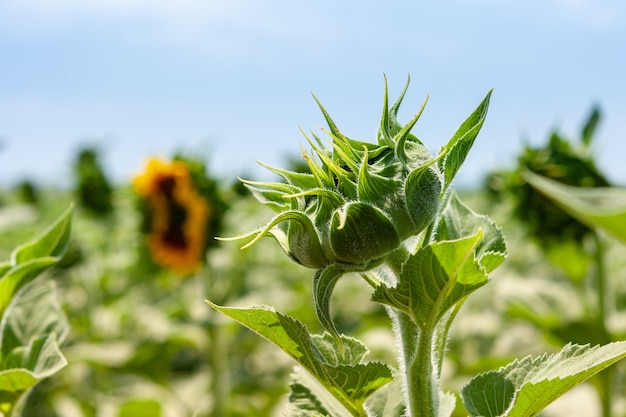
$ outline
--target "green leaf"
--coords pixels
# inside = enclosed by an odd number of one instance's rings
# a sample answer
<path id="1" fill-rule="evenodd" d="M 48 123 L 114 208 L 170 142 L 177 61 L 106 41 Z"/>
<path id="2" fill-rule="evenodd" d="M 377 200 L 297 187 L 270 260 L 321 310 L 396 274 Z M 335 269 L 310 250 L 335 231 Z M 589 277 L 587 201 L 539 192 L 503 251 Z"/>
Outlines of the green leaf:
<path id="1" fill-rule="evenodd" d="M 428 100 L 428 96 L 420 109 L 416 115 L 403 127 L 402 127 L 398 133 L 394 135 L 393 140 L 395 143 L 395 152 L 397 157 L 403 164 L 407 164 L 406 143 L 407 139 L 420 143 L 415 136 L 411 134 L 411 130 L 419 119 L 424 110 Z M 390 121 L 393 120 L 395 121 L 395 113 L 393 119 L 390 114 Z M 403 95 L 406 90 L 406 86 L 403 93 Z"/>
<path id="2" fill-rule="evenodd" d="M 332 315 L 330 309 L 330 304 L 333 292 L 337 282 L 347 271 L 339 264 L 334 264 L 316 272 L 314 279 L 313 290 L 314 302 L 316 314 L 320 323 L 338 342 L 341 350 L 342 348 L 340 337 L 332 319 Z"/>
<path id="3" fill-rule="evenodd" d="M 279 313 L 268 307 L 233 308 L 220 306 L 207 302 L 215 309 L 232 318 L 278 346 L 294 359 L 309 372 L 354 416 L 365 416 L 363 402 L 376 390 L 392 380 L 391 372 L 387 366 L 378 362 L 356 363 L 356 358 L 363 358 L 363 345 L 358 340 L 342 335 L 343 356 L 338 343 L 330 336 L 312 337 L 304 325 L 292 317 Z M 335 352 L 331 361 L 329 354 L 330 350 Z"/>
<path id="4" fill-rule="evenodd" d="M 292 380 L 290 384 L 291 392 L 289 396 L 290 405 L 286 415 L 294 417 L 350 417 L 351 415 L 314 377 L 300 366 L 296 366 L 291 376 Z"/>
<path id="5" fill-rule="evenodd" d="M 514 384 L 500 373 L 495 371 L 491 371 L 480 375 L 474 378 L 469 385 L 465 386 L 461 393 L 465 406 L 471 416 L 495 417 L 505 415 L 512 402 L 515 395 L 515 388 Z"/>
<path id="6" fill-rule="evenodd" d="M 626 189 L 610 187 L 602 187 L 590 188 L 569 186 L 533 173 L 526 170 L 522 175 L 527 182 L 557 204 L 569 214 L 581 222 L 592 228 L 598 228 L 626 243 Z"/>
<path id="7" fill-rule="evenodd" d="M 378 390 L 367 400 L 366 404 L 367 408 L 371 411 L 372 415 L 380 417 L 401 417 L 405 415 L 404 396 L 400 394 L 402 391 L 401 378 L 393 378 L 395 379 Z"/>
<path id="8" fill-rule="evenodd" d="M 440 162 L 440 167 L 444 173 L 445 179 L 444 189 L 448 188 L 467 156 L 485 120 L 489 105 L 490 98 L 493 90 L 490 90 L 486 96 L 476 109 L 462 124 L 447 144 L 448 154 Z"/>
<path id="9" fill-rule="evenodd" d="M 600 110 L 596 105 L 592 110 L 587 121 L 586 122 L 582 130 L 582 143 L 587 147 L 590 145 L 598 125 L 600 120 Z"/>
<path id="10" fill-rule="evenodd" d="M 270 166 L 266 164 L 259 161 L 258 163 L 265 168 L 276 174 L 280 176 L 291 186 L 301 189 L 305 189 L 315 187 L 317 184 L 317 182 L 313 175 L 308 173 L 302 173 L 294 172 L 287 170 Z M 272 187 L 278 187 L 280 183 L 273 183 Z"/>
<path id="11" fill-rule="evenodd" d="M 40 380 L 54 374 L 64 367 L 67 363 L 59 348 L 55 334 L 49 334 L 31 340 L 27 346 L 20 347 L 15 349 L 3 358 L 0 374 L 0 390 L 18 393 L 26 390 Z"/>
<path id="12" fill-rule="evenodd" d="M 515 361 L 501 369 L 477 376 L 462 390 L 462 398 L 465 406 L 472 417 L 482 416 L 487 417 L 505 416 L 510 417 L 534 417 L 544 408 L 573 387 L 620 360 L 626 357 L 626 340 L 595 347 L 568 344 L 558 354 L 546 355 L 536 358 L 529 357 Z M 513 386 L 513 395 L 510 394 Z"/>
<path id="13" fill-rule="evenodd" d="M 11 255 L 11 262 L 0 264 L 0 317 L 4 313 L 16 293 L 26 284 L 34 279 L 45 270 L 59 261 L 68 243 L 69 239 L 73 206 L 70 206 L 42 235 L 16 248 Z"/>
<path id="14" fill-rule="evenodd" d="M 439 412 L 438 417 L 450 417 L 454 411 L 456 406 L 456 397 L 454 393 L 440 391 L 439 400 Z"/>
<path id="15" fill-rule="evenodd" d="M 58 342 L 63 342 L 69 331 L 69 326 L 65 315 L 56 299 L 56 290 L 53 282 L 38 284 L 32 284 L 17 296 L 7 311 L 4 319 L 0 325 L 0 356 L 7 357 L 13 349 L 28 345 L 34 339 L 43 335 L 54 334 Z"/>
<path id="16" fill-rule="evenodd" d="M 489 273 L 503 262 L 507 255 L 507 250 L 504 236 L 500 227 L 491 219 L 487 216 L 477 214 L 461 202 L 455 191 L 453 191 L 442 214 L 442 219 L 437 229 L 436 240 L 455 240 L 464 238 L 475 235 L 480 230 L 482 230 L 483 238 L 476 248 L 476 257 L 485 270 Z"/>
<path id="17" fill-rule="evenodd" d="M 32 259 L 16 266 L 7 271 L 4 276 L 0 280 L 0 316 L 2 316 L 17 292 L 25 285 L 37 277 L 42 272 L 51 266 L 58 262 L 58 258 L 52 257 L 47 257 L 43 258 Z"/>
<path id="18" fill-rule="evenodd" d="M 71 228 L 71 220 L 74 208 L 72 204 L 43 234 L 31 241 L 16 248 L 12 254 L 12 264 L 17 265 L 33 259 L 48 257 L 60 258 L 64 252 L 69 240 Z"/>
<path id="19" fill-rule="evenodd" d="M 477 234 L 462 239 L 451 241 L 436 242 L 420 250 L 409 258 L 403 267 L 397 286 L 392 288 L 383 283 L 378 286 L 373 295 L 373 300 L 399 309 L 411 316 L 418 326 L 433 328 L 438 322 L 448 309 L 474 291 L 488 282 L 487 274 L 475 258 L 475 249 L 482 239 L 482 231 L 478 230 Z"/>
<path id="20" fill-rule="evenodd" d="M 26 290 L 19 293 L 5 313 L 0 330 L 0 356 L 2 360 L 0 364 L 0 397 L 7 398 L 7 405 L 23 402 L 23 399 L 34 385 L 41 380 L 54 374 L 64 367 L 67 363 L 59 348 L 59 344 L 67 335 L 69 328 L 64 314 L 57 303 L 55 297 L 54 284 L 48 283 L 43 285 L 29 286 Z"/>
<path id="21" fill-rule="evenodd" d="M 394 144 L 390 128 L 390 120 L 388 96 L 388 85 L 386 75 L 385 78 L 385 86 L 383 106 L 383 110 L 382 114 L 379 128 L 378 133 L 378 141 L 379 145 L 384 145 L 392 149 L 394 148 Z"/>
<path id="22" fill-rule="evenodd" d="M 164 416 L 162 407 L 159 401 L 152 399 L 131 399 L 120 405 L 116 417 L 160 417 Z"/>

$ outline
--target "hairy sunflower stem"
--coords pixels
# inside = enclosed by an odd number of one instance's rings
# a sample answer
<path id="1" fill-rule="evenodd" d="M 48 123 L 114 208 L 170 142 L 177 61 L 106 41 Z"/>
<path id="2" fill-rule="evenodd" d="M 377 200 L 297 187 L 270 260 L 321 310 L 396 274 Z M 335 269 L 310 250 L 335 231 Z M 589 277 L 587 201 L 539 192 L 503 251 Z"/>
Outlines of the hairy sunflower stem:
<path id="1" fill-rule="evenodd" d="M 409 366 L 408 373 L 409 389 L 414 393 L 411 406 L 411 417 L 437 417 L 439 405 L 439 381 L 434 364 L 435 354 L 433 347 L 433 343 L 435 334 L 434 329 L 424 328 L 420 330 L 415 358 Z"/>
<path id="2" fill-rule="evenodd" d="M 434 349 L 435 329 L 419 328 L 407 314 L 389 308 L 399 342 L 399 360 L 400 370 L 402 375 L 407 417 L 437 417 L 439 405 L 439 380 L 435 364 L 436 354 Z"/>

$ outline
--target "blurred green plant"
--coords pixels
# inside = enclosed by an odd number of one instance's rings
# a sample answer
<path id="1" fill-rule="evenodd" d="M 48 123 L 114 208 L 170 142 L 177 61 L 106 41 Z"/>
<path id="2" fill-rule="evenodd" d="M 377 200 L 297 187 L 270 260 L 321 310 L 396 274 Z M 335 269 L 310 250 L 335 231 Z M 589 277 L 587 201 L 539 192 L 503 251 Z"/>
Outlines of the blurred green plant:
<path id="1" fill-rule="evenodd" d="M 583 248 L 583 242 L 593 236 L 593 230 L 585 224 L 570 215 L 548 198 L 529 184 L 523 176 L 523 172 L 528 171 L 569 185 L 581 187 L 605 187 L 611 184 L 597 165 L 592 150 L 593 141 L 601 116 L 599 108 L 594 106 L 581 130 L 580 138 L 576 141 L 568 139 L 557 131 L 551 133 L 545 145 L 537 148 L 527 144 L 518 156 L 517 165 L 511 170 L 495 171 L 488 176 L 486 183 L 487 188 L 496 199 L 510 198 L 514 216 L 524 224 L 527 231 L 527 235 L 543 248 L 551 261 L 561 268 L 571 277 L 579 280 L 583 278 L 592 259 Z"/>
<path id="2" fill-rule="evenodd" d="M 54 374 L 66 365 L 66 360 L 59 347 L 67 335 L 68 327 L 66 318 L 56 302 L 54 286 L 50 283 L 33 282 L 37 277 L 60 260 L 68 242 L 73 208 L 71 207 L 41 235 L 33 240 L 17 247 L 12 253 L 9 261 L 0 264 L 0 413 L 5 417 L 20 417 L 30 390 L 40 381 Z"/>
<path id="3" fill-rule="evenodd" d="M 600 110 L 594 107 L 583 125 L 578 142 L 566 140 L 557 131 L 551 134 L 545 146 L 540 148 L 525 147 L 519 158 L 517 166 L 512 170 L 493 173 L 487 180 L 487 186 L 493 196 L 509 200 L 515 216 L 524 226 L 528 237 L 541 247 L 549 261 L 562 270 L 570 281 L 577 299 L 568 301 L 581 306 L 581 314 L 560 315 L 559 320 L 554 320 L 556 312 L 540 311 L 531 299 L 517 300 L 510 305 L 509 313 L 530 321 L 545 332 L 548 338 L 559 343 L 574 341 L 581 343 L 606 344 L 626 337 L 626 333 L 610 331 L 608 324 L 613 307 L 607 296 L 613 292 L 612 283 L 606 272 L 606 244 L 596 230 L 603 229 L 620 239 L 620 233 L 626 235 L 626 231 L 620 211 L 621 192 L 610 187 L 609 181 L 599 168 L 592 152 L 593 139 L 600 120 Z M 616 391 L 613 367 L 592 380 L 596 387 L 602 403 L 603 417 L 613 416 L 613 392 Z M 545 294 L 545 298 L 552 299 L 557 295 Z M 555 308 L 561 303 L 551 305 Z"/>
<path id="4" fill-rule="evenodd" d="M 18 195 L 19 200 L 24 203 L 31 204 L 38 204 L 40 197 L 38 188 L 34 182 L 29 180 L 24 180 L 19 183 L 16 187 Z"/>
<path id="5" fill-rule="evenodd" d="M 103 216 L 109 215 L 113 209 L 113 189 L 101 165 L 99 158 L 99 153 L 97 149 L 92 147 L 86 147 L 78 152 L 74 165 L 75 185 L 75 193 L 81 206 L 93 214 Z"/>
<path id="6" fill-rule="evenodd" d="M 244 235 L 226 240 L 248 239 L 247 248 L 264 236 L 272 237 L 294 262 L 314 270 L 313 295 L 316 314 L 326 333 L 313 335 L 302 322 L 271 307 L 257 306 L 246 308 L 225 307 L 209 302 L 212 307 L 237 321 L 278 346 L 299 364 L 292 377 L 289 413 L 295 416 L 395 416 L 446 417 L 452 415 L 457 397 L 441 389 L 441 376 L 448 332 L 453 320 L 468 296 L 489 282 L 488 274 L 504 261 L 507 252 L 502 231 L 490 218 L 475 213 L 460 201 L 450 187 L 485 120 L 491 91 L 434 158 L 422 142 L 411 132 L 424 107 L 404 126 L 397 121 L 397 114 L 409 84 L 390 108 L 385 84 L 384 106 L 376 144 L 349 139 L 341 132 L 322 105 L 317 102 L 328 124 L 332 147 L 326 148 L 317 136 L 307 139 L 314 154 L 303 152 L 311 173 L 297 172 L 266 166 L 285 181 L 280 183 L 244 181 L 258 200 L 278 213 L 267 225 Z M 470 416 L 533 416 L 569 389 L 626 356 L 626 341 L 599 347 L 568 345 L 558 354 L 515 361 L 505 367 L 476 376 L 460 393 Z M 384 306 L 391 319 L 397 341 L 397 370 L 378 361 L 366 362 L 368 350 L 362 341 L 339 333 L 329 306 L 337 283 L 348 273 L 360 275 L 373 289 L 372 300 Z"/>

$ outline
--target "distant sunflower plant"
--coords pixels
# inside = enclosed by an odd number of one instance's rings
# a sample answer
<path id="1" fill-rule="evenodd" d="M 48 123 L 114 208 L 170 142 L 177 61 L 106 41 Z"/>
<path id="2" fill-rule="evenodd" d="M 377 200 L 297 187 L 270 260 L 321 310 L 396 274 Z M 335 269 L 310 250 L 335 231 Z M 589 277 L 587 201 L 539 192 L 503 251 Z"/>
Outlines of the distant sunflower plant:
<path id="1" fill-rule="evenodd" d="M 179 157 L 173 160 L 152 158 L 147 161 L 144 171 L 133 179 L 134 189 L 141 199 L 141 209 L 143 217 L 142 230 L 146 235 L 146 240 L 150 255 L 155 264 L 179 274 L 185 275 L 197 272 L 204 263 L 206 249 L 214 240 L 209 238 L 217 231 L 224 205 L 218 195 L 212 180 L 206 174 L 202 164 Z"/>
<path id="2" fill-rule="evenodd" d="M 265 236 L 273 238 L 293 261 L 314 271 L 312 291 L 315 310 L 325 334 L 311 334 L 303 323 L 268 306 L 237 308 L 208 304 L 279 346 L 299 364 L 292 376 L 288 415 L 301 416 L 449 417 L 456 406 L 456 395 L 443 391 L 441 378 L 448 330 L 466 298 L 489 281 L 488 275 L 506 259 L 507 251 L 501 228 L 486 216 L 477 214 L 464 204 L 450 187 L 485 121 L 491 91 L 435 156 L 412 131 L 425 106 L 405 125 L 398 123 L 397 114 L 408 87 L 408 82 L 396 102 L 389 106 L 386 82 L 382 115 L 376 143 L 363 142 L 344 135 L 318 100 L 327 123 L 331 146 L 325 146 L 319 137 L 306 138 L 313 152 L 302 152 L 310 172 L 302 173 L 267 166 L 282 179 L 281 183 L 243 181 L 257 199 L 277 213 L 273 219 L 258 229 L 230 240 L 247 239 L 246 248 Z M 498 370 L 479 375 L 461 390 L 461 398 L 469 416 L 532 416 L 570 388 L 618 360 L 626 356 L 626 341 L 599 347 L 568 345 L 559 354 L 518 360 Z M 365 361 L 369 350 L 361 341 L 341 333 L 334 322 L 330 302 L 337 282 L 349 273 L 360 275 L 372 289 L 372 300 L 387 309 L 397 340 L 397 366 Z"/>

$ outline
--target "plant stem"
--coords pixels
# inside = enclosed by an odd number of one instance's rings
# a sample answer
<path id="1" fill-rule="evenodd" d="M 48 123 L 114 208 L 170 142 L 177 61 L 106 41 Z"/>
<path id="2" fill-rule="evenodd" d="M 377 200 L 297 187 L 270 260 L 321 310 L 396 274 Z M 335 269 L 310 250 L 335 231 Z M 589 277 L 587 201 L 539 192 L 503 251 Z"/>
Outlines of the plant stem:
<path id="1" fill-rule="evenodd" d="M 211 385 L 211 393 L 213 398 L 212 416 L 219 417 L 226 417 L 226 402 L 229 392 L 229 382 L 227 354 L 225 347 L 225 337 L 219 323 L 212 322 L 209 326 L 208 330 L 210 341 L 210 345 L 208 354 L 208 358 L 212 376 Z"/>
<path id="2" fill-rule="evenodd" d="M 605 248 L 600 236 L 595 231 L 594 235 L 595 243 L 596 282 L 598 305 L 598 312 L 597 317 L 598 323 L 603 339 L 603 343 L 610 343 L 612 339 L 606 326 L 607 315 L 606 288 L 606 271 L 604 259 Z M 599 374 L 600 382 L 600 394 L 603 417 L 611 417 L 613 371 L 610 367 Z"/>
<path id="3" fill-rule="evenodd" d="M 607 308 L 606 301 L 606 274 L 604 260 L 604 246 L 598 234 L 594 232 L 596 250 L 595 255 L 597 288 L 598 308 L 598 321 L 604 337 L 605 337 L 607 342 L 611 340 L 606 326 L 606 312 Z"/>
<path id="4" fill-rule="evenodd" d="M 402 375 L 405 399 L 407 410 L 406 417 L 437 417 L 438 413 L 439 391 L 439 380 L 435 371 L 435 353 L 433 349 L 434 329 L 419 329 L 410 317 L 404 313 L 389 309 L 399 339 L 400 349 L 399 362 Z"/>
<path id="5" fill-rule="evenodd" d="M 436 374 L 434 366 L 434 356 L 433 341 L 435 332 L 431 329 L 421 329 L 418 341 L 416 356 L 410 366 L 408 374 L 409 378 L 409 389 L 417 391 L 417 396 L 418 402 L 415 416 L 424 417 L 437 417 L 438 413 L 439 387 L 439 380 Z"/>
<path id="6" fill-rule="evenodd" d="M 216 312 L 212 310 L 210 316 L 208 323 L 207 332 L 209 340 L 209 350 L 207 353 L 207 358 L 211 373 L 211 384 L 210 388 L 213 402 L 210 416 L 217 417 L 226 417 L 227 413 L 227 399 L 229 398 L 230 384 L 230 368 L 229 366 L 226 334 L 217 317 Z M 202 281 L 205 287 L 204 291 L 207 297 L 215 299 L 219 304 L 224 304 L 228 297 L 228 291 L 222 291 L 218 288 L 215 271 L 211 268 L 207 268 L 207 273 Z"/>

